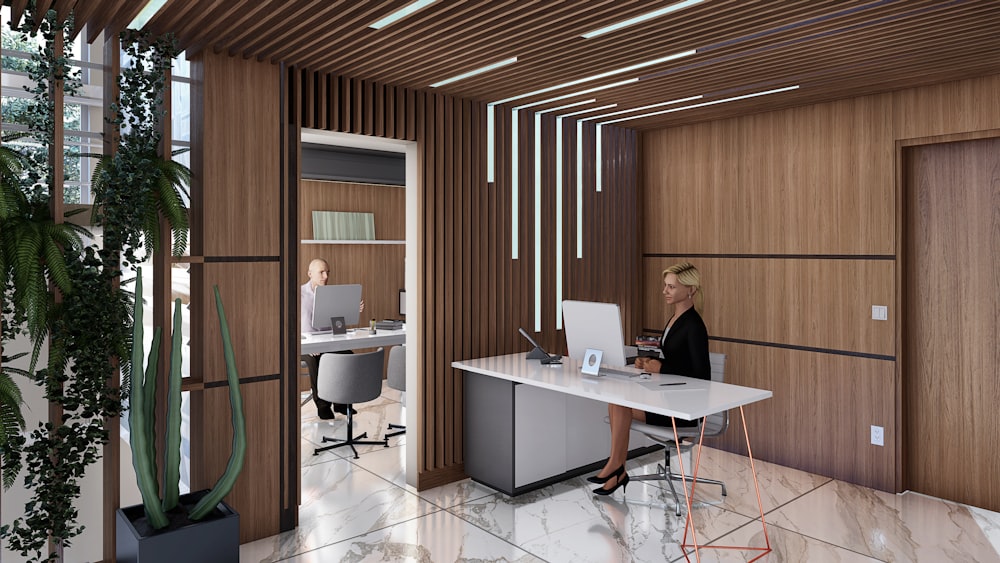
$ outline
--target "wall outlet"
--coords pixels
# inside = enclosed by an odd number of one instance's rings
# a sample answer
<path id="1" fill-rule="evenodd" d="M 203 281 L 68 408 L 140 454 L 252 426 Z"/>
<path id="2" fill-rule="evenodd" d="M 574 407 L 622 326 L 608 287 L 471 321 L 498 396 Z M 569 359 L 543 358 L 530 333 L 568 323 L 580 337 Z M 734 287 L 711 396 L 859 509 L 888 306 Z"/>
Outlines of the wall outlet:
<path id="1" fill-rule="evenodd" d="M 870 440 L 872 445 L 884 446 L 884 427 L 872 425 L 870 428 L 871 438 Z"/>
<path id="2" fill-rule="evenodd" d="M 872 305 L 872 320 L 880 320 L 884 321 L 887 320 L 887 306 Z"/>

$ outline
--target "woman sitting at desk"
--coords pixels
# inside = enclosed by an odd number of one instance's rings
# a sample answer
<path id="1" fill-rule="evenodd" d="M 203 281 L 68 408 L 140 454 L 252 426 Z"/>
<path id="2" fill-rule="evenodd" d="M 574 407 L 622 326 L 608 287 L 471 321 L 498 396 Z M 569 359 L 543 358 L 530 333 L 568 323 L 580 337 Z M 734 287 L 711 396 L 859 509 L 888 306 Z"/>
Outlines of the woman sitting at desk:
<path id="1" fill-rule="evenodd" d="M 663 360 L 647 357 L 638 357 L 634 366 L 646 372 L 667 373 L 710 380 L 710 370 L 707 328 L 698 312 L 703 302 L 700 274 L 692 264 L 686 262 L 669 267 L 663 273 L 663 294 L 668 304 L 673 305 L 673 314 L 668 321 L 660 339 L 660 348 Z M 619 487 L 627 485 L 629 477 L 624 468 L 628 450 L 630 426 L 633 419 L 653 425 L 671 427 L 671 417 L 613 404 L 608 404 L 611 430 L 611 452 L 607 463 L 596 476 L 589 477 L 588 481 L 604 485 L 593 490 L 597 495 L 609 495 Z M 696 425 L 693 421 L 677 420 L 677 426 Z"/>

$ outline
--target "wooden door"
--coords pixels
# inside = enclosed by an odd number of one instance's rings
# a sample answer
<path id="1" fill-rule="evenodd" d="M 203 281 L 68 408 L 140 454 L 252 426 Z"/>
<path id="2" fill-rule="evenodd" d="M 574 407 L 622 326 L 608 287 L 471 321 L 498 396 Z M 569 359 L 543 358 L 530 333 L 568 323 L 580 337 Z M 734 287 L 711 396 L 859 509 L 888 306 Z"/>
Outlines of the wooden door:
<path id="1" fill-rule="evenodd" d="M 905 447 L 904 484 L 907 489 L 992 510 L 1000 510 L 1000 418 L 997 411 L 1000 406 L 1000 138 L 918 146 L 904 150 L 904 256 L 902 382 L 904 391 Z"/>

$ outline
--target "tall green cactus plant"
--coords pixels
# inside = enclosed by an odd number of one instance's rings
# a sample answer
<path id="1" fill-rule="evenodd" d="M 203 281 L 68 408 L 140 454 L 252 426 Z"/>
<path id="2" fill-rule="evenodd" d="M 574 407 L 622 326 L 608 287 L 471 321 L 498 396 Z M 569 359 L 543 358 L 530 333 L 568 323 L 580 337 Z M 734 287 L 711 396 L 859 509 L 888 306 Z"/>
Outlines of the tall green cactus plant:
<path id="1" fill-rule="evenodd" d="M 134 378 L 130 394 L 130 411 L 129 418 L 133 463 L 148 523 L 155 529 L 165 528 L 169 523 L 167 512 L 177 509 L 179 498 L 181 372 L 181 300 L 175 300 L 167 408 L 166 446 L 164 456 L 164 487 L 162 501 L 158 494 L 154 428 L 157 363 L 162 329 L 155 327 L 149 361 L 141 381 L 137 380 L 143 366 L 142 283 L 142 275 L 140 270 L 137 275 L 135 295 L 132 362 Z M 233 438 L 232 451 L 226 470 L 213 487 L 187 515 L 191 521 L 201 520 L 210 513 L 232 488 L 242 468 L 246 453 L 246 428 L 238 377 L 229 329 L 217 285 L 214 289 L 217 313 L 220 323 L 232 412 Z"/>

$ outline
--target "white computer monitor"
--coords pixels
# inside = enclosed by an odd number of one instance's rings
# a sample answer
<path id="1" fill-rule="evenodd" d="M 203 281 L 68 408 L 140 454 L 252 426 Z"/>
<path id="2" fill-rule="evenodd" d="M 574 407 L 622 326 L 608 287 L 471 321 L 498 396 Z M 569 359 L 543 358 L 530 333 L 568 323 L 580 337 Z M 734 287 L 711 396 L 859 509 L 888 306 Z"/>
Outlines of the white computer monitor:
<path id="1" fill-rule="evenodd" d="M 327 285 L 317 286 L 313 311 L 313 328 L 317 330 L 325 330 L 331 327 L 331 317 L 343 317 L 346 325 L 357 325 L 359 321 L 359 311 L 362 292 L 362 286 L 358 284 L 348 284 L 344 285 Z"/>
<path id="2" fill-rule="evenodd" d="M 618 304 L 567 300 L 563 304 L 564 329 L 567 343 L 568 356 L 582 361 L 587 349 L 602 350 L 602 364 L 611 367 L 621 367 L 626 365 L 625 347 Z"/>

